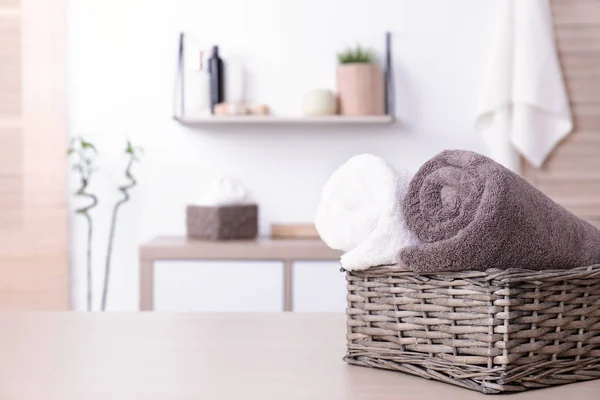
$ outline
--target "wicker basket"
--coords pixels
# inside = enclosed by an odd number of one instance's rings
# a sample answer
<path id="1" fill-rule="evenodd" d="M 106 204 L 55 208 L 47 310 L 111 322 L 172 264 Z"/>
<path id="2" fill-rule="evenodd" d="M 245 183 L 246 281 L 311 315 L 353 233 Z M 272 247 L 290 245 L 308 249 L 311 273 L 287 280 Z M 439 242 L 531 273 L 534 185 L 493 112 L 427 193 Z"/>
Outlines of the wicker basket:
<path id="1" fill-rule="evenodd" d="M 348 328 L 346 361 L 352 364 L 404 372 L 449 383 L 485 393 L 513 392 L 600 378 L 600 265 L 560 271 L 533 272 L 525 270 L 447 273 L 420 275 L 395 267 L 377 267 L 364 271 L 347 272 L 348 292 Z"/>

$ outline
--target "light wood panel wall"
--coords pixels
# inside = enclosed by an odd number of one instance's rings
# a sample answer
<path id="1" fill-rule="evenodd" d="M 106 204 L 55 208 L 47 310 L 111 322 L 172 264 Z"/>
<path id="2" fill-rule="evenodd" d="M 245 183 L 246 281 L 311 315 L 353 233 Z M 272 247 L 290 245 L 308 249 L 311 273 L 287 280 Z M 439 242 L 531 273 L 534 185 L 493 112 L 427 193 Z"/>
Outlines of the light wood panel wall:
<path id="1" fill-rule="evenodd" d="M 553 13 L 558 50 L 575 121 L 575 131 L 561 143 L 541 169 L 538 170 L 526 165 L 523 173 L 530 181 L 555 200 L 573 212 L 600 227 L 600 0 L 552 0 Z"/>
<path id="2" fill-rule="evenodd" d="M 66 170 L 65 150 L 67 141 L 66 118 L 66 0 L 0 0 L 0 309 L 69 309 L 69 279 L 67 237 Z"/>

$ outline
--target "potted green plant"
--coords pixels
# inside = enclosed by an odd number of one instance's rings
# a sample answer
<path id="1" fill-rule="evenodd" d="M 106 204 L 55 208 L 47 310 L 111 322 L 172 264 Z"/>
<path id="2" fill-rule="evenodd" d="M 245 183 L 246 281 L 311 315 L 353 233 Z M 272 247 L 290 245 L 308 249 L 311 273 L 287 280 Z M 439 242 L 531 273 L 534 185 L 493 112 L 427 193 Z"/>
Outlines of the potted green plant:
<path id="1" fill-rule="evenodd" d="M 337 86 L 338 90 L 340 115 L 383 115 L 385 112 L 384 97 L 384 78 L 383 73 L 380 67 L 375 61 L 373 50 L 363 48 L 359 45 L 354 48 L 349 48 L 338 54 L 339 65 L 337 69 Z"/>

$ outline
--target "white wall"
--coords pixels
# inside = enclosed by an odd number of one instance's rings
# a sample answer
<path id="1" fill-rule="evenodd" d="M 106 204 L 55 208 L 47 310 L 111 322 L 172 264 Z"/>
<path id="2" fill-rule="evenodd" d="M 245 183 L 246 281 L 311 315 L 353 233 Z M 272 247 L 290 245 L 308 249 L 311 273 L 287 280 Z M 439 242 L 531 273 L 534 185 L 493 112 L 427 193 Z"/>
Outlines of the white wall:
<path id="1" fill-rule="evenodd" d="M 267 233 L 270 222 L 311 221 L 321 186 L 333 169 L 353 154 L 372 151 L 397 166 L 415 170 L 422 162 L 445 148 L 485 149 L 473 129 L 474 109 L 493 0 L 187 0 L 72 0 L 70 6 L 70 133 L 91 137 L 102 151 L 102 168 L 92 186 L 101 196 L 101 206 L 96 210 L 95 277 L 99 292 L 111 203 L 116 199 L 115 184 L 121 181 L 123 160 L 118 156 L 127 136 L 145 148 L 145 156 L 136 173 L 141 184 L 132 192 L 134 199 L 123 208 L 117 234 L 109 310 L 136 310 L 138 294 L 137 245 L 157 235 L 184 233 L 184 208 L 212 178 L 223 173 L 240 178 L 251 190 L 261 208 L 261 232 Z M 297 114 L 303 93 L 314 88 L 334 88 L 336 51 L 356 43 L 382 48 L 385 30 L 393 31 L 398 103 L 397 110 L 401 123 L 389 128 L 333 128 L 241 127 L 234 129 L 207 131 L 184 128 L 171 119 L 178 31 L 189 31 L 208 45 L 219 44 L 224 58 L 243 60 L 250 72 L 250 98 L 268 103 L 277 114 Z M 84 226 L 80 218 L 72 218 L 73 301 L 77 310 L 84 307 Z M 178 296 L 176 288 L 164 289 L 158 296 Z"/>

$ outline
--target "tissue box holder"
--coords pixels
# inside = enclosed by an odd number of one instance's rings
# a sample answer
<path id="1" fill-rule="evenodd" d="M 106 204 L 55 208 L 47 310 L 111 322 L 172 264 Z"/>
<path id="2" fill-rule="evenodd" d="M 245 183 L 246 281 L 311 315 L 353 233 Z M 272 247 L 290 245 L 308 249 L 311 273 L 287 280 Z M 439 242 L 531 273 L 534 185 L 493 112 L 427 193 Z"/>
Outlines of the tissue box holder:
<path id="1" fill-rule="evenodd" d="M 254 204 L 249 205 L 213 206 L 202 206 L 188 205 L 186 212 L 187 237 L 195 239 L 223 240 L 232 239 L 247 239 L 256 237 L 258 230 L 258 206 Z"/>
<path id="2" fill-rule="evenodd" d="M 345 359 L 350 364 L 404 372 L 486 393 L 514 392 L 600 378 L 600 265 L 573 269 L 537 272 L 525 270 L 502 271 L 498 270 L 460 272 L 419 275 L 398 267 L 376 267 L 363 271 L 347 272 L 347 353 Z"/>

